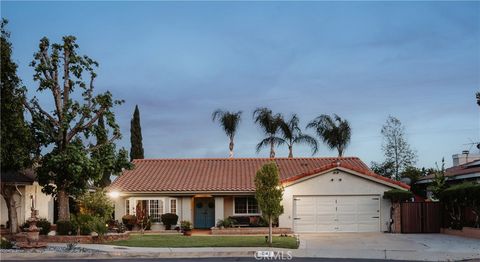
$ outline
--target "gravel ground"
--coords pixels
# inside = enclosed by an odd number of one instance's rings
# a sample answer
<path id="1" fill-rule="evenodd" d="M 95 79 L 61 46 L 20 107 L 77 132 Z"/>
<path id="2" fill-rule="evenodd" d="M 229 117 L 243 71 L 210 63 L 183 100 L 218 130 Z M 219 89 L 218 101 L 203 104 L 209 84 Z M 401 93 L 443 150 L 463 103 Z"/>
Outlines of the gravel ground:
<path id="1" fill-rule="evenodd" d="M 78 247 L 76 247 L 69 249 L 65 246 L 66 247 L 62 247 L 54 246 L 55 247 L 51 247 L 32 249 L 0 249 L 0 253 L 104 253 L 101 251 Z"/>

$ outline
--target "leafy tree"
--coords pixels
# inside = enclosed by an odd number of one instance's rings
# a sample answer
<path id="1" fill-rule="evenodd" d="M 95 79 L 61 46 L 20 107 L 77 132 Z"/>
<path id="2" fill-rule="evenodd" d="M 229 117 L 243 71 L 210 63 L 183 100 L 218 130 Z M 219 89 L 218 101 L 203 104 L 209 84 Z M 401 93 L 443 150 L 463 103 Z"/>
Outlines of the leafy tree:
<path id="1" fill-rule="evenodd" d="M 441 168 L 437 167 L 437 171 L 434 174 L 434 176 L 431 184 L 429 188 L 433 195 L 433 198 L 437 200 L 440 199 L 440 196 L 443 191 L 448 188 L 448 184 L 446 183 L 447 179 L 445 176 L 445 162 L 443 158 L 442 157 L 442 163 Z"/>
<path id="2" fill-rule="evenodd" d="M 93 216 L 97 216 L 101 218 L 105 222 L 111 219 L 114 209 L 113 203 L 107 195 L 103 188 L 94 192 L 87 192 L 79 197 L 78 201 L 80 208 L 80 214 L 87 214 Z"/>
<path id="3" fill-rule="evenodd" d="M 339 157 L 342 157 L 344 152 L 346 148 L 350 142 L 351 138 L 351 128 L 348 121 L 335 114 L 334 113 L 333 117 L 326 115 L 321 115 L 310 122 L 307 126 L 307 128 L 314 128 L 316 131 L 318 136 L 328 145 L 330 149 L 337 149 Z"/>
<path id="4" fill-rule="evenodd" d="M 234 148 L 234 139 L 238 126 L 239 122 L 241 121 L 241 117 L 242 111 L 234 112 L 225 111 L 218 109 L 212 113 L 212 121 L 214 121 L 218 120 L 226 135 L 229 137 L 230 141 L 229 146 L 230 154 L 230 158 L 233 158 Z"/>
<path id="5" fill-rule="evenodd" d="M 138 107 L 136 104 L 132 120 L 131 121 L 131 126 L 130 130 L 131 136 L 130 140 L 131 142 L 130 159 L 131 161 L 135 159 L 144 159 L 144 150 L 143 148 L 142 137 L 140 119 L 140 115 Z"/>
<path id="6" fill-rule="evenodd" d="M 391 178 L 398 180 L 402 179 L 401 178 L 401 174 L 406 168 L 410 166 L 414 166 L 417 157 L 415 151 L 412 150 L 405 137 L 405 129 L 399 120 L 393 116 L 389 116 L 386 122 L 382 128 L 381 133 L 383 136 L 383 140 L 382 149 L 384 153 L 385 157 L 385 162 L 393 164 L 393 175 Z"/>
<path id="7" fill-rule="evenodd" d="M 117 152 L 115 143 L 108 143 L 108 131 L 105 126 L 103 115 L 98 120 L 97 126 L 95 128 L 94 133 L 97 142 L 95 147 L 91 148 L 91 157 L 97 164 L 99 168 L 98 170 L 102 176 L 95 184 L 97 186 L 103 188 L 111 184 L 110 176 L 114 175 L 119 175 L 124 168 L 129 169 L 133 166 L 128 159 L 128 151 L 122 148 Z"/>
<path id="8" fill-rule="evenodd" d="M 390 178 L 394 177 L 394 164 L 395 163 L 386 161 L 381 163 L 375 162 L 371 162 L 371 166 L 370 167 L 374 173 L 378 174 L 382 176 Z"/>
<path id="9" fill-rule="evenodd" d="M 23 103 L 26 91 L 17 75 L 17 66 L 12 60 L 12 46 L 9 40 L 10 33 L 5 29 L 8 21 L 2 18 L 1 27 L 1 122 L 1 145 L 0 149 L 1 155 L 1 170 L 2 174 L 9 173 L 18 173 L 32 165 L 32 154 L 35 148 L 32 133 L 27 124 L 24 118 L 24 108 Z M 11 234 L 18 232 L 17 204 L 14 196 L 17 191 L 14 185 L 8 185 L 2 181 L 1 186 L 1 193 L 4 198 L 6 203 Z"/>
<path id="10" fill-rule="evenodd" d="M 271 110 L 267 108 L 257 108 L 253 114 L 254 122 L 260 126 L 263 130 L 263 131 L 266 136 L 264 139 L 257 144 L 256 149 L 257 153 L 264 147 L 270 146 L 270 158 L 275 158 L 275 145 L 281 145 L 284 141 L 283 139 L 277 136 L 277 134 L 283 121 L 283 118 L 281 114 L 273 114 Z"/>
<path id="11" fill-rule="evenodd" d="M 307 134 L 303 134 L 299 126 L 299 119 L 297 115 L 293 114 L 291 118 L 287 121 L 282 121 L 280 124 L 280 129 L 284 142 L 288 145 L 289 153 L 289 158 L 293 158 L 293 144 L 299 144 L 303 143 L 309 145 L 312 149 L 312 154 L 315 154 L 318 150 L 318 145 L 316 139 L 311 136 Z"/>
<path id="12" fill-rule="evenodd" d="M 261 169 L 257 171 L 255 179 L 256 192 L 255 195 L 260 209 L 264 218 L 268 221 L 269 227 L 269 231 L 268 240 L 270 246 L 272 243 L 272 224 L 273 220 L 278 218 L 283 212 L 283 207 L 281 203 L 283 195 L 283 188 L 281 187 L 278 168 L 275 162 L 270 162 L 270 163 L 263 165 Z"/>
<path id="13" fill-rule="evenodd" d="M 74 36 L 64 36 L 60 44 L 53 44 L 45 37 L 40 40 L 39 51 L 34 54 L 34 59 L 31 64 L 35 71 L 34 78 L 39 84 L 37 93 L 50 92 L 53 99 L 53 112 L 43 108 L 35 97 L 29 102 L 25 102 L 25 105 L 32 115 L 32 123 L 35 128 L 38 139 L 44 142 L 47 152 L 42 158 L 37 173 L 39 182 L 43 187 L 42 191 L 56 196 L 58 203 L 58 216 L 60 221 L 66 221 L 70 220 L 69 201 L 69 196 L 79 196 L 86 190 L 89 181 L 95 181 L 100 179 L 101 171 L 98 162 L 91 159 L 89 155 L 95 146 L 88 144 L 84 140 L 88 139 L 96 127 L 96 123 L 101 116 L 105 117 L 107 125 L 113 130 L 113 136 L 108 140 L 108 144 L 121 137 L 120 130 L 112 110 L 115 105 L 121 105 L 123 101 L 113 99 L 110 91 L 94 95 L 94 81 L 97 76 L 95 69 L 99 64 L 87 56 L 82 56 L 77 53 L 79 47 Z M 87 74 L 88 80 L 84 79 Z"/>

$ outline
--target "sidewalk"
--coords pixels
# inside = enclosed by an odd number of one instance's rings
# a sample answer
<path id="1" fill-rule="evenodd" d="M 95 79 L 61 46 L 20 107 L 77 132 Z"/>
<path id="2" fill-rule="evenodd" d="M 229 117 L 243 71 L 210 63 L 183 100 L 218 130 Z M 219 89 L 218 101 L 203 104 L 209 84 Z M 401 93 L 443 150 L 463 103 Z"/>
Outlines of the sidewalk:
<path id="1" fill-rule="evenodd" d="M 79 244 L 78 247 L 100 251 L 96 253 L 35 253 L 2 253 L 2 259 L 14 259 L 25 260 L 32 259 L 33 255 L 36 259 L 75 258 L 96 258 L 100 259 L 117 258 L 194 258 L 217 257 L 253 257 L 257 251 L 274 251 L 295 257 L 342 258 L 384 259 L 430 261 L 454 261 L 480 258 L 480 241 L 454 237 L 439 234 L 425 235 L 374 234 L 338 234 L 334 235 L 302 235 L 299 249 L 263 248 L 247 248 L 243 247 L 219 248 L 157 248 L 135 247 L 125 247 L 109 245 L 89 244 Z M 59 243 L 50 246 L 66 246 Z"/>

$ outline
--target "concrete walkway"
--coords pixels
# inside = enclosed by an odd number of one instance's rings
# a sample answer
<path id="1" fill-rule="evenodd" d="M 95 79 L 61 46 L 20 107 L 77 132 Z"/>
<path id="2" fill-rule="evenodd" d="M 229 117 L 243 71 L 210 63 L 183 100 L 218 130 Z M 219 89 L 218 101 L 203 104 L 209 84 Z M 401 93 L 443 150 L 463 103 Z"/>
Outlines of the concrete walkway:
<path id="1" fill-rule="evenodd" d="M 300 248 L 295 250 L 274 248 L 158 248 L 124 247 L 108 245 L 86 244 L 79 244 L 80 247 L 102 251 L 96 254 L 34 254 L 37 259 L 51 259 L 63 257 L 78 258 L 189 258 L 212 257 L 253 257 L 256 251 L 263 251 L 267 250 L 281 252 L 285 255 L 289 252 L 294 257 L 351 258 L 378 259 L 413 260 L 434 261 L 446 261 L 472 259 L 480 259 L 480 240 L 471 239 L 441 234 L 393 234 L 371 233 L 337 233 L 333 234 L 300 234 Z M 33 255 L 28 253 L 18 254 L 2 254 L 2 259 L 31 259 Z M 65 244 L 50 244 L 60 246 L 65 246 Z"/>

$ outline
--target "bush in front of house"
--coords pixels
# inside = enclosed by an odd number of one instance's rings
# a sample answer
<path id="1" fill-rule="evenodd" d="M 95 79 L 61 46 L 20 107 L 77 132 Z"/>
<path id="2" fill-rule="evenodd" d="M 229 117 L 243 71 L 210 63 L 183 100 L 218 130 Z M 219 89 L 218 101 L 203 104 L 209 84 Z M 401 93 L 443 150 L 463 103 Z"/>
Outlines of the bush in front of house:
<path id="1" fill-rule="evenodd" d="M 108 226 L 105 222 L 103 217 L 95 216 L 88 214 L 79 214 L 77 215 L 72 215 L 72 219 L 71 220 L 74 231 L 80 234 L 81 235 L 89 235 L 93 232 L 95 232 L 99 235 L 103 235 L 107 232 L 108 228 Z"/>
<path id="2" fill-rule="evenodd" d="M 124 215 L 122 218 L 123 225 L 124 224 L 127 228 L 128 230 L 132 230 L 136 223 L 137 219 L 138 218 L 134 215 Z"/>
<path id="3" fill-rule="evenodd" d="M 234 223 L 235 223 L 234 219 L 233 219 L 229 217 L 226 218 L 222 220 L 221 219 L 217 222 L 216 226 L 220 228 L 229 228 L 233 227 Z"/>
<path id="4" fill-rule="evenodd" d="M 408 200 L 412 198 L 413 197 L 413 193 L 409 191 L 405 190 L 397 189 L 390 189 L 392 190 L 385 191 L 383 197 L 385 199 L 389 199 L 393 202 L 400 202 Z"/>
<path id="5" fill-rule="evenodd" d="M 46 219 L 44 218 L 42 218 L 37 221 L 37 227 L 41 228 L 40 229 L 40 235 L 47 235 L 50 231 L 51 227 L 51 223 Z"/>
<path id="6" fill-rule="evenodd" d="M 59 235 L 71 235 L 77 230 L 74 230 L 74 228 L 71 222 L 72 221 L 57 221 L 56 224 L 56 233 Z"/>
<path id="7" fill-rule="evenodd" d="M 180 222 L 180 227 L 182 231 L 188 231 L 192 230 L 192 223 L 190 221 L 184 220 Z"/>
<path id="8" fill-rule="evenodd" d="M 173 213 L 168 213 L 161 215 L 161 221 L 164 225 L 166 230 L 170 230 L 172 225 L 176 225 L 178 221 L 178 215 L 177 215 Z"/>
<path id="9" fill-rule="evenodd" d="M 7 239 L 3 237 L 1 239 L 0 245 L 0 249 L 12 249 L 14 245 L 12 242 Z"/>
<path id="10" fill-rule="evenodd" d="M 466 182 L 461 184 L 455 185 L 448 188 L 439 194 L 439 198 L 442 203 L 444 203 L 446 209 L 452 219 L 450 225 L 451 229 L 457 229 L 461 230 L 465 223 L 465 219 L 463 216 L 463 210 L 466 208 L 471 208 L 476 217 L 475 219 L 474 226 L 478 228 L 480 225 L 479 217 L 480 213 L 480 184 L 475 184 L 470 182 Z"/>

